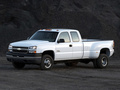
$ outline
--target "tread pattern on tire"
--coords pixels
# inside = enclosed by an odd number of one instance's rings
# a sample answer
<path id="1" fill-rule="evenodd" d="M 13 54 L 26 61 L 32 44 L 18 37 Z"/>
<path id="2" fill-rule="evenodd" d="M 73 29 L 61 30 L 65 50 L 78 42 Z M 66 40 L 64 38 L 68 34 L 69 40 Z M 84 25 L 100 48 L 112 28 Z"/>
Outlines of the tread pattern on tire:
<path id="1" fill-rule="evenodd" d="M 13 66 L 17 69 L 21 69 L 24 68 L 25 64 L 23 63 L 12 62 Z"/>
<path id="2" fill-rule="evenodd" d="M 101 55 L 97 58 L 99 59 L 93 60 L 94 69 L 95 68 L 106 68 L 108 64 L 108 62 L 109 60 L 107 55 L 105 54 L 99 54 Z M 103 57 L 106 58 L 107 62 L 107 65 L 105 66 L 102 65 L 102 61 L 101 60 Z"/>
<path id="3" fill-rule="evenodd" d="M 54 63 L 53 59 L 50 55 L 46 54 L 44 55 L 43 55 L 40 66 L 41 70 L 48 70 L 52 68 Z M 52 64 L 50 68 L 46 68 L 44 64 L 44 59 L 46 58 L 50 58 L 51 62 L 51 64 Z"/>

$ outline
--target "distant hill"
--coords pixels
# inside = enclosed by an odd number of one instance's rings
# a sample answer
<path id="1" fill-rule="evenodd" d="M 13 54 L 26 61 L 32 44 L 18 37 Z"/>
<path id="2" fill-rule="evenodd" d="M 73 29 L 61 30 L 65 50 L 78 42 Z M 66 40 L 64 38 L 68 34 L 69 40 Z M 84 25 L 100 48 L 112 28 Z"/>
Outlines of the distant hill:
<path id="1" fill-rule="evenodd" d="M 0 0 L 0 56 L 5 56 L 5 53 L 10 42 L 12 42 L 25 39 L 30 36 L 36 31 L 41 28 L 67 28 L 78 29 L 83 37 L 84 38 L 107 39 L 111 39 L 115 40 L 115 55 L 113 58 L 119 59 L 120 47 L 119 49 L 120 43 L 120 0 Z"/>

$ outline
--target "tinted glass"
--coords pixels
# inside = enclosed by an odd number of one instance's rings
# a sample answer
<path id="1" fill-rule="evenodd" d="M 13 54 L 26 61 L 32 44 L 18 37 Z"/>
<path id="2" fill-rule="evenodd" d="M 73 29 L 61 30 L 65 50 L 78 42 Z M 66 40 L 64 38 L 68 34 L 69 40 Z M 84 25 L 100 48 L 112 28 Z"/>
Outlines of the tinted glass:
<path id="1" fill-rule="evenodd" d="M 43 40 L 51 42 L 55 42 L 56 38 L 58 34 L 58 32 L 51 32 L 43 31 L 39 31 L 35 33 L 30 39 L 31 40 Z"/>
<path id="2" fill-rule="evenodd" d="M 77 33 L 78 32 L 69 32 L 71 33 L 72 41 L 75 42 L 79 42 L 79 37 Z"/>
<path id="3" fill-rule="evenodd" d="M 59 39 L 64 39 L 66 43 L 67 42 L 70 42 L 70 38 L 68 33 L 66 32 L 64 32 L 60 34 Z"/>

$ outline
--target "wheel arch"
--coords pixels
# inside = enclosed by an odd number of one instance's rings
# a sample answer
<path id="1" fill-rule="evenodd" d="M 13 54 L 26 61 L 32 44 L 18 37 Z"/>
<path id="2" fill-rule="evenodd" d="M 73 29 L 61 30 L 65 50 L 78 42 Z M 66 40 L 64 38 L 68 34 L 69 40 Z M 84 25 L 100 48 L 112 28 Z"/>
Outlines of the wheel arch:
<path id="1" fill-rule="evenodd" d="M 100 54 L 105 54 L 109 57 L 110 56 L 110 52 L 109 48 L 103 48 L 100 50 Z"/>
<path id="2" fill-rule="evenodd" d="M 44 51 L 42 54 L 42 56 L 46 54 L 50 55 L 53 59 L 54 61 L 55 57 L 54 51 L 50 50 L 46 50 L 48 51 Z"/>

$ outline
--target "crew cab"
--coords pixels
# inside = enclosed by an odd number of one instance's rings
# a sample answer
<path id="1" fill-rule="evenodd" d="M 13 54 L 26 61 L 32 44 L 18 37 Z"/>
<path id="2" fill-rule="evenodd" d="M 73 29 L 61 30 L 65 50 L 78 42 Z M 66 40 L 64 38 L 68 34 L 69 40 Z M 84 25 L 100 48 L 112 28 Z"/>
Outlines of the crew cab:
<path id="1" fill-rule="evenodd" d="M 86 63 L 93 62 L 93 66 L 96 68 L 103 68 L 107 67 L 109 59 L 113 54 L 114 52 L 114 41 L 112 40 L 106 40 L 88 39 L 82 39 L 80 34 L 78 30 L 68 29 L 41 29 L 36 32 L 27 40 L 20 41 L 11 43 L 10 44 L 8 48 L 8 52 L 6 54 L 7 60 L 11 62 L 12 62 L 13 66 L 18 69 L 22 69 L 25 65 L 26 64 L 36 64 L 41 66 L 39 67 L 43 70 L 47 70 L 52 68 L 54 64 L 59 62 L 63 62 L 68 66 L 74 66 L 78 64 L 78 62 Z"/>

